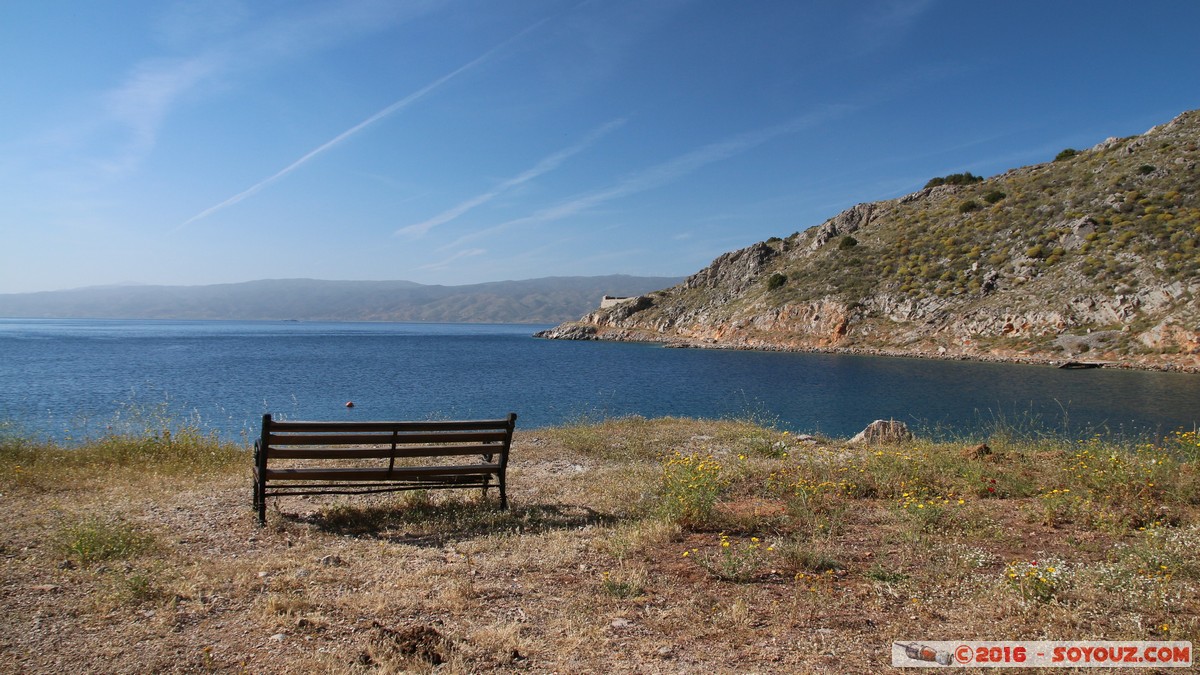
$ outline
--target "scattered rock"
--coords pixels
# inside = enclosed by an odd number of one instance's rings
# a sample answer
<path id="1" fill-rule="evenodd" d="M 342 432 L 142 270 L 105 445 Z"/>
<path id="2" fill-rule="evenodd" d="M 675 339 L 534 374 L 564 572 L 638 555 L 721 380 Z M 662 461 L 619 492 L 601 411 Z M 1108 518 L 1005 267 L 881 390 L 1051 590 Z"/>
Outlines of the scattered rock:
<path id="1" fill-rule="evenodd" d="M 52 592 L 58 590 L 60 586 L 52 584 L 43 584 L 39 585 L 31 586 L 32 590 L 42 592 Z"/>
<path id="2" fill-rule="evenodd" d="M 997 283 L 1000 277 L 999 273 L 993 270 L 986 273 L 981 281 L 980 292 L 981 295 L 985 295 L 997 289 Z"/>
<path id="3" fill-rule="evenodd" d="M 431 625 L 415 625 L 397 630 L 388 628 L 377 622 L 373 624 L 377 629 L 384 646 L 394 650 L 403 656 L 413 657 L 435 666 L 445 662 L 451 645 L 449 641 Z"/>
<path id="4" fill-rule="evenodd" d="M 849 443 L 864 443 L 869 445 L 906 442 L 913 439 L 913 435 L 905 423 L 894 420 L 876 420 L 870 424 L 862 431 L 850 439 Z"/>
<path id="5" fill-rule="evenodd" d="M 283 642 L 286 638 L 286 634 L 282 633 L 278 633 L 273 635 L 269 638 L 271 641 L 278 642 Z"/>
<path id="6" fill-rule="evenodd" d="M 968 448 L 963 451 L 964 458 L 971 459 L 983 459 L 983 458 L 993 454 L 992 450 L 986 443 L 982 443 Z"/>
<path id="7" fill-rule="evenodd" d="M 619 629 L 617 630 L 628 628 L 632 626 L 632 622 L 626 619 L 622 618 L 617 618 L 612 621 L 610 625 L 613 629 Z"/>

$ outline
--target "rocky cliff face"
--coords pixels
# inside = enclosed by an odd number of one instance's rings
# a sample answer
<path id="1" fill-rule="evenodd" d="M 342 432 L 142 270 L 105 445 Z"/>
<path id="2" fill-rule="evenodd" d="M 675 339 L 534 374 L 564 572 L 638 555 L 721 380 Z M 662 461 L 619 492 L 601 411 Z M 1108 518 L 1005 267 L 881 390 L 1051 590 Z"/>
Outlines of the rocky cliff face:
<path id="1" fill-rule="evenodd" d="M 1084 360 L 1139 367 L 1200 370 L 1200 170 L 1200 111 L 1193 111 L 1137 137 L 1108 140 L 1087 151 L 1065 151 L 1053 162 L 1013 170 L 990 179 L 932 186 L 899 199 L 856 205 L 816 227 L 725 254 L 680 284 L 620 306 L 594 312 L 544 334 L 552 338 L 642 340 L 690 346 L 841 351 L 1023 361 Z"/>

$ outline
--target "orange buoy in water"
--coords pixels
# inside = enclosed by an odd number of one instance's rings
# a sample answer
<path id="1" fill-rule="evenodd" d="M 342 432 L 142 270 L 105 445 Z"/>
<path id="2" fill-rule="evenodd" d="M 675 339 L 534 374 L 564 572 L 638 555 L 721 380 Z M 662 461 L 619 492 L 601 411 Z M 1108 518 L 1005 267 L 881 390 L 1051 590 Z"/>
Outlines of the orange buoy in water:
<path id="1" fill-rule="evenodd" d="M 355 407 L 355 405 L 353 401 L 348 401 L 345 405 L 346 408 L 351 408 Z"/>

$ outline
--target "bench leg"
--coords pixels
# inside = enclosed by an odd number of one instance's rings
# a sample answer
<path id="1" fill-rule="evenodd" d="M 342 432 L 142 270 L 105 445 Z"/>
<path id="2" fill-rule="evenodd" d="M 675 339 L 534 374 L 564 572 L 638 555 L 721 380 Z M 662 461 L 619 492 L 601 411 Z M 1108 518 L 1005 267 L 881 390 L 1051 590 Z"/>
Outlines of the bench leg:
<path id="1" fill-rule="evenodd" d="M 265 500 L 265 486 L 257 478 L 254 483 L 254 505 L 257 515 L 258 525 L 265 526 L 265 513 L 266 509 Z"/>
<path id="2" fill-rule="evenodd" d="M 507 510 L 507 501 L 505 480 L 502 474 L 499 479 L 500 505 L 501 510 Z"/>

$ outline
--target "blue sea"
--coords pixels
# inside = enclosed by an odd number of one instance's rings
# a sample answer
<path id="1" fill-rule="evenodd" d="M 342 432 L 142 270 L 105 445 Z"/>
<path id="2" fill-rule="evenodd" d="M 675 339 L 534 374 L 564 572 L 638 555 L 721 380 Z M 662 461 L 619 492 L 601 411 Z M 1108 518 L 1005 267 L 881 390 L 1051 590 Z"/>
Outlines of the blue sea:
<path id="1" fill-rule="evenodd" d="M 518 412 L 520 429 L 617 416 L 751 417 L 790 431 L 850 436 L 875 419 L 894 418 L 933 435 L 964 436 L 987 434 L 998 425 L 1021 431 L 1077 436 L 1097 432 L 1136 438 L 1200 425 L 1200 375 L 1106 370 L 1068 371 L 1039 366 L 840 355 L 685 349 L 626 343 L 548 341 L 530 337 L 545 326 L 454 324 L 72 320 L 0 319 L 0 424 L 12 432 L 69 442 L 97 436 L 138 416 L 166 414 L 174 419 L 192 421 L 235 441 L 256 436 L 264 412 L 292 419 L 366 420 L 371 419 L 484 418 Z"/>

